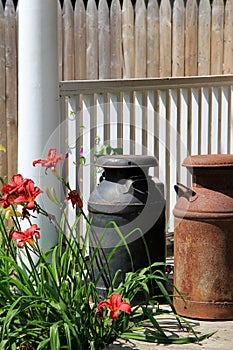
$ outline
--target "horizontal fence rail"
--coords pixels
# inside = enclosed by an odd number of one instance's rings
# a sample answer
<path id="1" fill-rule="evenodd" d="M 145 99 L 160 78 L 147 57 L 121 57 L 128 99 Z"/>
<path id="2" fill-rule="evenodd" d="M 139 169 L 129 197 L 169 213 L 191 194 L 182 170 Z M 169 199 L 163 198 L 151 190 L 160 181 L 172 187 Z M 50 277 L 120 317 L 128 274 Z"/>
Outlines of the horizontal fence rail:
<path id="1" fill-rule="evenodd" d="M 67 128 L 66 141 L 69 157 L 68 177 L 72 187 L 79 188 L 83 194 L 85 211 L 87 208 L 87 203 L 90 193 L 98 181 L 98 168 L 96 174 L 95 161 L 97 155 L 105 150 L 107 145 L 111 146 L 111 151 L 120 151 L 124 154 L 152 155 L 157 158 L 158 166 L 150 171 L 150 175 L 158 178 L 165 184 L 165 197 L 167 204 L 167 222 L 169 231 L 173 231 L 173 218 L 172 211 L 176 202 L 176 195 L 173 187 L 178 181 L 188 186 L 190 185 L 190 176 L 181 164 L 185 157 L 189 155 L 215 153 L 233 153 L 233 115 L 232 94 L 233 76 L 221 76 L 191 77 L 187 78 L 111 80 L 93 81 L 65 81 L 60 83 L 60 93 L 61 117 Z M 85 165 L 79 165 L 80 147 L 86 160 Z"/>

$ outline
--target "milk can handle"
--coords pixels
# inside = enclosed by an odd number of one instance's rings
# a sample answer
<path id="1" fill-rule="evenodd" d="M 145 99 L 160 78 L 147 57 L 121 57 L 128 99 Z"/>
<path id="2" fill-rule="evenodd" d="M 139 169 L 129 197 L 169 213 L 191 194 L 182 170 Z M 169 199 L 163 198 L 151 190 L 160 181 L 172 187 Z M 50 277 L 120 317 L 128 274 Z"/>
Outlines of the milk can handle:
<path id="1" fill-rule="evenodd" d="M 174 184 L 174 188 L 176 192 L 179 197 L 184 197 L 188 199 L 190 201 L 195 201 L 193 200 L 197 199 L 198 195 L 195 191 L 190 188 L 187 187 L 182 184 L 178 183 L 175 186 Z"/>
<path id="2" fill-rule="evenodd" d="M 138 182 L 137 178 L 136 180 L 131 179 L 127 179 L 127 181 L 126 179 L 124 185 L 122 185 L 121 193 L 129 193 L 132 188 L 133 188 L 134 191 L 142 195 L 143 195 L 147 194 L 147 190 L 146 192 L 137 188 L 135 188 L 132 186 Z"/>

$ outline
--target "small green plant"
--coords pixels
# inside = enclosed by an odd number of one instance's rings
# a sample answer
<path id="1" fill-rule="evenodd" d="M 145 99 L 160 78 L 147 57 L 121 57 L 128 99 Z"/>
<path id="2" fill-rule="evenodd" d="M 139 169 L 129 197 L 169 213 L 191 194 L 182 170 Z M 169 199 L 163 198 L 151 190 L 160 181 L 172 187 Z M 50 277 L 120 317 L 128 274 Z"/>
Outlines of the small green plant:
<path id="1" fill-rule="evenodd" d="M 92 265 L 96 255 L 101 247 L 101 241 L 96 247 L 89 262 L 86 258 L 88 236 L 92 227 L 82 208 L 82 200 L 76 189 L 71 189 L 69 183 L 59 176 L 56 170 L 57 162 L 63 162 L 63 155 L 57 155 L 55 149 L 51 149 L 45 159 L 40 159 L 33 162 L 33 166 L 40 164 L 45 167 L 45 171 L 51 169 L 58 180 L 62 182 L 68 191 L 64 203 L 58 203 L 62 212 L 62 218 L 59 224 L 55 218 L 40 207 L 36 200 L 42 191 L 34 183 L 31 179 L 24 178 L 21 174 L 13 175 L 11 183 L 3 184 L 1 191 L 0 202 L 1 206 L 0 213 L 0 350 L 13 350 L 20 349 L 31 350 L 38 349 L 57 350 L 61 349 L 78 350 L 100 350 L 120 337 L 162 343 L 184 343 L 201 341 L 212 334 L 208 334 L 198 337 L 186 321 L 184 326 L 192 331 L 194 335 L 183 338 L 168 337 L 155 318 L 161 311 L 156 297 L 150 295 L 148 282 L 153 281 L 160 289 L 161 293 L 174 311 L 171 298 L 164 286 L 164 281 L 168 281 L 166 276 L 158 268 L 158 262 L 139 271 L 127 273 L 116 290 L 110 287 L 108 299 L 102 300 L 96 291 L 96 281 L 92 279 Z M 34 221 L 38 215 L 44 215 L 48 220 L 48 226 L 53 223 L 57 231 L 58 237 L 58 244 L 48 252 L 44 252 L 39 246 L 40 234 L 40 229 Z M 85 237 L 75 236 L 76 229 L 81 215 L 86 219 L 88 228 Z M 77 212 L 77 217 L 74 223 L 67 222 L 67 203 L 70 201 Z M 138 292 L 143 292 L 146 301 L 133 305 L 132 301 Z M 103 274 L 111 255 L 100 270 L 98 278 Z M 55 194 L 47 189 L 48 197 L 56 202 Z M 20 225 L 23 220 L 28 222 L 28 228 L 23 230 Z M 150 327 L 143 326 L 146 321 L 150 322 Z M 177 321 L 181 326 L 179 316 L 175 314 Z M 65 234 L 68 227 L 69 235 Z M 20 213 L 16 207 L 21 207 Z M 31 258 L 36 255 L 36 259 Z"/>

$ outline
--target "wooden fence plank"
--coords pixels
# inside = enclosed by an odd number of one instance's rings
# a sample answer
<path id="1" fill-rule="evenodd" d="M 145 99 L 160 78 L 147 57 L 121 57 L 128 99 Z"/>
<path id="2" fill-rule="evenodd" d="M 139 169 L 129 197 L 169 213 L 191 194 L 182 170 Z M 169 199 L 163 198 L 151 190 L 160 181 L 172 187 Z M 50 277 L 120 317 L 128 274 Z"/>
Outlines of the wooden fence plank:
<path id="1" fill-rule="evenodd" d="M 140 78 L 146 77 L 146 44 L 146 10 L 145 1 L 143 0 L 138 0 L 136 1 L 135 10 L 135 77 L 142 77 Z"/>
<path id="2" fill-rule="evenodd" d="M 212 18 L 211 39 L 211 74 L 214 75 L 222 74 L 223 68 L 223 34 L 224 12 L 224 5 L 223 0 L 214 0 L 212 7 Z"/>
<path id="3" fill-rule="evenodd" d="M 188 89 L 182 88 L 184 89 L 179 89 L 179 106 L 178 117 L 177 126 L 180 139 L 177 158 L 178 164 L 180 166 L 185 158 L 189 155 L 188 148 L 188 133 L 189 121 L 188 114 L 189 116 L 188 95 Z M 187 183 L 187 169 L 181 166 L 179 174 L 178 181 L 182 183 Z"/>
<path id="4" fill-rule="evenodd" d="M 209 75 L 210 73 L 210 39 L 211 17 L 211 13 L 210 4 L 209 0 L 201 0 L 199 5 L 198 20 L 198 75 Z"/>
<path id="5" fill-rule="evenodd" d="M 160 76 L 163 77 L 167 77 L 171 76 L 171 8 L 170 1 L 168 0 L 163 0 L 160 5 Z"/>
<path id="6" fill-rule="evenodd" d="M 98 32 L 99 42 L 98 42 L 100 50 L 98 51 L 99 53 L 99 79 L 103 79 L 110 78 L 110 33 L 109 12 L 109 8 L 106 0 L 100 0 L 98 10 Z M 112 42 L 113 38 L 111 38 Z"/>
<path id="7" fill-rule="evenodd" d="M 184 30 L 185 26 L 185 13 L 184 4 L 183 0 L 175 0 L 173 11 L 172 32 L 172 76 L 183 76 L 184 74 L 184 52 L 185 48 L 184 46 L 185 34 Z"/>
<path id="8" fill-rule="evenodd" d="M 95 0 L 89 0 L 87 4 L 86 15 L 86 32 L 87 38 L 86 36 L 87 44 L 87 55 L 86 59 L 87 65 L 87 79 L 98 79 L 98 31 L 96 30 L 98 25 L 98 14 Z"/>
<path id="9" fill-rule="evenodd" d="M 12 0 L 7 0 L 5 7 L 5 41 L 6 63 L 6 109 L 7 131 L 7 145 L 8 167 L 8 179 L 17 172 L 17 151 L 16 153 L 17 145 L 17 78 L 17 52 L 16 23 L 16 17 L 14 5 Z"/>
<path id="10" fill-rule="evenodd" d="M 219 114 L 220 114 L 220 125 L 221 125 L 219 141 L 219 151 L 221 154 L 225 154 L 229 153 L 228 142 L 229 138 L 228 137 L 228 131 L 230 127 L 228 123 L 229 119 L 228 118 L 228 108 L 229 92 L 229 88 L 227 87 L 222 87 L 221 90 L 221 110 Z"/>
<path id="11" fill-rule="evenodd" d="M 232 66 L 233 58 L 233 8 L 233 1 L 231 0 L 227 0 L 225 7 L 225 17 L 224 36 L 223 45 L 224 45 L 223 66 L 223 74 L 232 74 L 233 72 L 233 64 Z"/>
<path id="12" fill-rule="evenodd" d="M 63 70 L 63 79 L 66 80 L 73 80 L 74 78 L 74 17 L 72 5 L 71 0 L 64 0 L 63 9 L 63 35 L 64 39 L 63 54 L 63 63 L 64 61 Z"/>
<path id="13" fill-rule="evenodd" d="M 172 206 L 172 204 L 176 202 L 176 194 L 174 190 L 172 190 L 177 183 L 177 171 L 179 167 L 177 166 L 178 156 L 178 151 L 179 135 L 177 132 L 179 118 L 178 109 L 179 92 L 178 89 L 170 90 L 170 112 L 168 128 L 169 142 L 168 154 L 169 162 L 168 168 L 169 174 L 169 185 L 168 185 L 171 190 L 168 197 L 169 199 L 168 205 Z M 172 223 L 173 220 L 172 215 L 172 211 L 170 211 L 170 217 L 168 218 L 168 222 Z M 173 230 L 173 226 L 169 229 Z"/>
<path id="14" fill-rule="evenodd" d="M 110 30 L 111 36 L 110 45 L 110 50 L 111 54 L 109 63 L 111 72 L 110 75 L 111 78 L 114 79 L 122 78 L 122 44 L 121 40 L 122 36 L 122 29 L 121 10 L 120 1 L 118 0 L 113 0 L 111 4 L 110 11 Z"/>
<path id="15" fill-rule="evenodd" d="M 6 83 L 5 78 L 5 72 L 6 68 L 5 63 L 5 29 L 4 12 L 3 8 L 2 1 L 0 1 L 0 145 L 1 145 L 7 149 L 7 139 L 6 116 L 6 109 L 5 102 L 6 104 L 5 87 Z M 7 153 L 2 151 L 0 151 L 0 176 L 3 178 L 7 176 Z"/>
<path id="16" fill-rule="evenodd" d="M 200 138 L 199 131 L 200 127 L 199 118 L 199 90 L 194 88 L 195 89 L 191 89 L 190 107 L 191 107 L 192 112 L 190 126 L 191 135 L 190 139 L 191 139 L 190 145 L 191 155 L 195 155 L 199 154 L 200 146 Z"/>
<path id="17" fill-rule="evenodd" d="M 147 8 L 147 77 L 159 77 L 159 63 L 160 65 L 159 56 L 160 37 L 159 34 L 159 8 L 157 0 L 149 0 Z"/>
<path id="18" fill-rule="evenodd" d="M 85 8 L 83 0 L 77 0 L 75 4 L 74 21 L 74 34 L 75 56 L 75 79 L 86 79 L 86 15 Z"/>
<path id="19" fill-rule="evenodd" d="M 232 115 L 233 101 L 232 103 L 233 95 L 233 90 L 232 85 L 230 88 L 229 86 L 228 101 L 228 136 L 228 147 L 229 153 L 233 153 L 233 128 Z"/>
<path id="20" fill-rule="evenodd" d="M 63 22 L 61 5 L 59 0 L 57 0 L 58 5 L 57 22 L 57 26 L 58 44 L 58 67 L 59 81 L 62 80 L 63 80 L 63 39 L 62 34 Z"/>
<path id="21" fill-rule="evenodd" d="M 197 75 L 197 33 L 198 35 L 197 26 L 197 5 L 196 1 L 190 0 L 188 0 L 186 6 L 186 16 L 185 37 L 185 75 L 189 76 L 193 76 Z"/>
<path id="22" fill-rule="evenodd" d="M 122 15 L 122 34 L 123 56 L 123 77 L 126 78 L 134 78 L 135 55 L 134 40 L 134 10 L 132 4 L 130 0 L 123 0 Z"/>
<path id="23" fill-rule="evenodd" d="M 200 154 L 206 154 L 211 153 L 211 149 L 212 133 L 211 127 L 213 118 L 213 111 L 215 114 L 216 110 L 212 108 L 213 106 L 213 89 L 211 88 L 205 87 L 201 89 L 200 106 L 200 133 L 201 143 Z"/>

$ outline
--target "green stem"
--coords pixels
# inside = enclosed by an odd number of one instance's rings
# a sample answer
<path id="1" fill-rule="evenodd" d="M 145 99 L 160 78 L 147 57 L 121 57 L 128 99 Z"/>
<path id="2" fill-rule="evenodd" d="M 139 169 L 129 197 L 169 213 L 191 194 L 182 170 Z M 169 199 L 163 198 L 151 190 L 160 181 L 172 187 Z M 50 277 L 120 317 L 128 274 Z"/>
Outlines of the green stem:
<path id="1" fill-rule="evenodd" d="M 11 255 L 15 262 L 16 262 L 16 259 L 15 252 L 12 247 L 12 241 L 8 234 L 7 230 L 5 226 L 3 217 L 2 216 L 0 212 L 1 229 L 1 231 L 3 235 L 4 239 L 7 244 L 7 247 L 10 251 Z"/>

